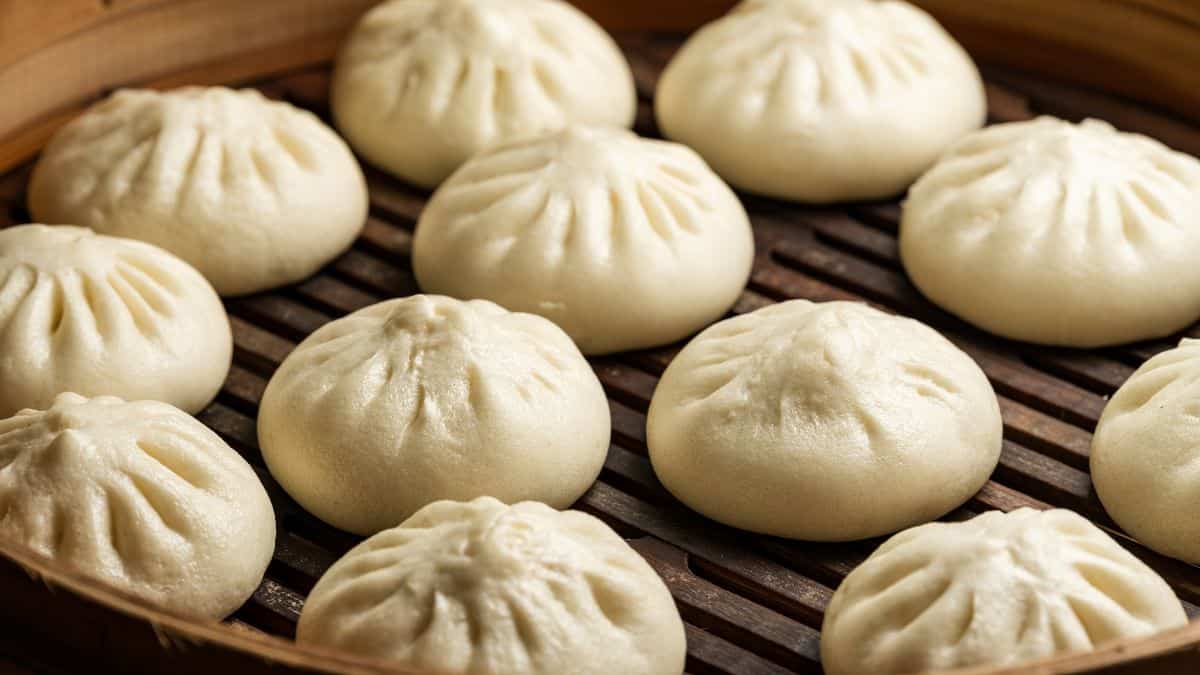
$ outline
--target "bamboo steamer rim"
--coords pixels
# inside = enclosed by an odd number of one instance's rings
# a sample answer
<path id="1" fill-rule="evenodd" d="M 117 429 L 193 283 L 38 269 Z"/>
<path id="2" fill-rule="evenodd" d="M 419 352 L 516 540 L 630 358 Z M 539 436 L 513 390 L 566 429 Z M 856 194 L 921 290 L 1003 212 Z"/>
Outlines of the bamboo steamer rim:
<path id="1" fill-rule="evenodd" d="M 233 84 L 330 61 L 346 31 L 374 0 L 59 0 L 53 3 L 0 3 L 0 88 L 6 104 L 0 107 L 0 173 L 31 159 L 61 125 L 113 88 L 126 85 L 168 87 L 184 84 Z M 960 0 L 913 0 L 931 12 L 983 63 L 1014 66 L 1102 89 L 1168 110 L 1196 124 L 1200 121 L 1200 3 L 1183 0 L 1056 0 L 991 0 L 985 3 L 965 3 Z M 65 590 L 112 613 L 151 625 L 163 644 L 208 644 L 249 654 L 289 667 L 329 673 L 412 673 L 377 661 L 300 645 L 276 636 L 246 632 L 221 624 L 200 622 L 160 609 L 12 542 L 0 541 L 0 565 L 19 567 L 50 588 Z M 1055 675 L 1115 670 L 1144 658 L 1200 649 L 1200 621 L 1148 637 L 1119 640 L 1092 652 L 1062 656 L 1009 668 L 978 668 L 956 671 L 955 675 Z M 652 8 L 637 0 L 578 0 L 578 4 L 611 29 L 689 30 L 727 11 L 732 0 L 661 0 Z M 145 58 L 147 53 L 170 53 L 166 58 Z M 237 30 L 248 25 L 262 27 L 254 31 Z"/>

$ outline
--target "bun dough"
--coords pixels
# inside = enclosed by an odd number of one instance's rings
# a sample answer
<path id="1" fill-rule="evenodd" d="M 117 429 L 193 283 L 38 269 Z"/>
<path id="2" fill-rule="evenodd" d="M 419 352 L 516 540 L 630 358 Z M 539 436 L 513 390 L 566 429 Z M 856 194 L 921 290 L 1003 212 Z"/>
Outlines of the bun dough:
<path id="1" fill-rule="evenodd" d="M 138 241 L 97 235 L 83 227 L 25 225 L 0 230 L 0 379 L 0 419 L 27 407 L 47 408 L 58 394 L 69 390 L 91 396 L 109 394 L 131 399 L 159 399 L 193 413 L 202 410 L 218 392 L 230 367 L 233 341 L 227 316 L 214 290 L 196 270 L 159 248 Z"/>
<path id="2" fill-rule="evenodd" d="M 1103 412 L 1092 442 L 1090 463 L 1093 485 L 1107 512 L 1125 531 L 1158 552 L 1193 563 L 1200 563 L 1200 522 L 1197 518 L 1197 497 L 1200 493 L 1200 340 L 1184 339 L 1177 348 L 1161 353 L 1145 363 L 1114 395 Z"/>
<path id="3" fill-rule="evenodd" d="M 0 537 L 21 543 L 44 555 L 167 609 L 201 618 L 220 619 L 237 609 L 256 589 L 272 557 L 275 537 L 275 515 L 265 490 L 247 462 L 204 425 L 168 404 L 149 401 L 127 402 L 108 396 L 89 399 L 67 392 L 57 397 L 48 411 L 24 410 L 0 424 Z"/>
<path id="4" fill-rule="evenodd" d="M 647 424 L 649 453 L 655 473 L 672 494 L 703 515 L 734 527 L 783 537 L 822 541 L 854 540 L 884 534 L 938 517 L 960 505 L 980 489 L 998 462 L 1001 446 L 1001 421 L 997 399 L 983 373 L 969 357 L 932 329 L 911 319 L 892 316 L 858 303 L 793 300 L 714 324 L 690 342 L 667 368 L 652 399 Z"/>
<path id="5" fill-rule="evenodd" d="M 1200 161 L 1169 149 L 1148 137 L 1115 131 L 1110 125 L 1092 119 L 1077 125 L 1044 116 L 1037 120 L 992 126 L 959 142 L 914 186 L 904 206 L 899 248 L 907 271 L 922 292 L 945 309 L 982 328 L 1005 337 L 1049 345 L 1092 347 L 1118 344 L 1172 334 L 1200 316 L 1200 269 L 1194 252 L 1200 249 Z"/>
<path id="6" fill-rule="evenodd" d="M 905 2 L 862 0 L 745 0 L 725 16 L 693 34 L 669 64 L 658 84 L 655 110 L 665 136 L 694 147 L 727 181 L 744 190 L 786 199 L 820 203 L 889 197 L 904 191 L 954 140 L 983 125 L 987 105 L 980 75 L 967 54 L 929 15 Z"/>
<path id="7" fill-rule="evenodd" d="M 755 247 L 747 215 L 735 195 L 691 150 L 677 144 L 640 138 L 625 130 L 572 127 L 542 138 L 517 142 L 474 157 L 437 191 L 420 219 L 413 244 L 413 267 L 423 290 L 459 297 L 490 299 L 512 310 L 541 314 L 563 328 L 586 354 L 600 354 L 672 343 L 719 319 L 737 299 L 749 276 Z"/>
<path id="8" fill-rule="evenodd" d="M 521 137 L 556 130 L 571 122 L 631 127 L 636 111 L 636 94 L 630 68 L 610 36 L 583 13 L 560 0 L 391 0 L 367 12 L 349 36 L 337 60 L 331 95 L 332 109 L 339 128 L 363 157 L 386 171 L 424 187 L 434 188 L 470 157 L 486 147 Z"/>
<path id="9" fill-rule="evenodd" d="M 246 294 L 294 282 L 309 276 L 350 246 L 365 222 L 367 203 L 365 180 L 347 145 L 314 115 L 285 103 L 269 101 L 256 91 L 190 87 L 164 93 L 147 90 L 121 90 L 60 130 L 43 153 L 32 176 L 29 197 L 31 212 L 42 222 L 82 224 L 103 233 L 143 240 L 167 249 L 199 269 L 222 295 Z"/>
<path id="10" fill-rule="evenodd" d="M 261 402 L 258 424 L 260 447 L 273 476 L 304 508 L 334 526 L 365 535 L 396 525 L 425 505 L 441 499 L 470 499 L 488 494 L 510 503 L 533 498 L 559 508 L 568 506 L 591 486 L 604 463 L 610 439 L 610 412 L 599 380 L 568 337 L 550 322 L 534 315 L 511 313 L 487 301 L 462 302 L 444 296 L 417 296 L 378 303 L 323 326 L 297 347 L 272 377 Z"/>
<path id="11" fill-rule="evenodd" d="M 1170 587 L 1157 574 L 1087 520 L 1068 510 L 1036 511 L 1024 507 L 1007 514 L 995 510 L 961 523 L 933 523 L 906 530 L 889 539 L 843 581 L 827 608 L 822 630 L 821 657 L 827 675 L 892 674 L 948 670 L 987 665 L 1000 667 L 1067 652 L 1087 651 L 1117 638 L 1145 635 L 1187 623 L 1185 613 Z"/>
<path id="12" fill-rule="evenodd" d="M 684 628 L 669 591 L 651 567 L 612 530 L 592 516 L 573 511 L 558 512 L 534 501 L 508 506 L 485 496 L 468 503 L 443 501 L 428 505 L 401 525 L 377 534 L 348 553 L 325 573 L 307 599 L 297 629 L 297 642 L 343 649 L 357 655 L 385 659 L 422 672 L 521 675 L 677 675 L 683 671 L 685 655 Z"/>

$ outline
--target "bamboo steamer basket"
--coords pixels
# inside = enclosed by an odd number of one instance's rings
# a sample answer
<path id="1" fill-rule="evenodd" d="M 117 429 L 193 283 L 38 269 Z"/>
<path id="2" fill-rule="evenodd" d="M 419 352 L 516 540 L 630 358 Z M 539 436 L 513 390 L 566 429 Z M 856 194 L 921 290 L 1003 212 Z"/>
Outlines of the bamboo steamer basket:
<path id="1" fill-rule="evenodd" d="M 371 0 L 0 0 L 0 226 L 21 222 L 29 163 L 57 128 L 115 87 L 248 83 L 323 113 L 329 63 L 346 32 Z M 919 318 L 956 335 L 994 381 L 1006 421 L 1005 458 L 992 481 L 958 515 L 994 508 L 1066 506 L 1115 531 L 1086 480 L 1086 441 L 1106 398 L 1142 360 L 1170 345 L 1168 340 L 1094 354 L 1010 344 L 973 331 L 928 305 L 905 281 L 895 262 L 895 202 L 816 209 L 747 197 L 760 253 L 750 285 L 735 312 L 790 297 L 864 299 Z M 871 544 L 815 545 L 744 534 L 711 524 L 665 497 L 644 460 L 644 411 L 656 379 L 673 348 L 595 360 L 613 404 L 615 443 L 600 481 L 578 504 L 627 536 L 666 579 L 688 624 L 689 672 L 820 672 L 815 653 L 821 611 L 836 583 Z M 0 541 L 1 672 L 113 671 L 135 673 L 401 673 L 385 664 L 293 644 L 294 618 L 315 576 L 354 540 L 317 523 L 293 506 L 281 515 L 280 541 L 267 579 L 249 604 L 224 623 L 199 623 L 160 610 L 10 543 Z M 953 32 L 985 69 L 992 120 L 1020 119 L 1041 111 L 1068 117 L 1094 115 L 1200 155 L 1200 3 L 1184 0 L 916 0 Z M 417 291 L 406 266 L 411 226 L 427 195 L 368 169 L 373 211 L 360 244 L 327 270 L 296 288 L 228 302 L 237 345 L 234 369 L 218 402 L 199 417 L 255 462 L 253 414 L 266 379 L 293 344 L 322 322 L 379 299 Z M 644 100 L 681 34 L 727 11 L 730 0 L 578 0 L 579 5 L 617 35 L 633 64 Z M 1200 621 L 1173 631 L 1011 669 L 971 669 L 958 675 L 1103 673 L 1108 675 L 1200 672 Z M 1194 616 L 1200 603 L 1200 571 L 1120 539 L 1168 579 Z M 643 100 L 638 130 L 654 133 L 648 102 Z M 260 471 L 277 501 L 287 497 Z"/>

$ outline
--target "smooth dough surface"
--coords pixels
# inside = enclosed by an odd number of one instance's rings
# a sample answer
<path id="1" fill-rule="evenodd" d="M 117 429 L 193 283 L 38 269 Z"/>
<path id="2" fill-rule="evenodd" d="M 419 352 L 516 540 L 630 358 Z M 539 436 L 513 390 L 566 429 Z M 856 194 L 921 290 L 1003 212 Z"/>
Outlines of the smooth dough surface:
<path id="1" fill-rule="evenodd" d="M 785 199 L 821 203 L 890 197 L 904 191 L 955 140 L 982 125 L 987 109 L 981 77 L 967 54 L 929 15 L 908 3 L 891 0 L 747 0 L 691 37 L 667 66 L 656 89 L 655 113 L 665 136 L 695 148 L 722 177 L 740 189 Z"/>
<path id="2" fill-rule="evenodd" d="M 631 70 L 611 37 L 583 13 L 561 0 L 390 0 L 369 11 L 350 34 L 337 60 L 331 95 L 332 109 L 338 126 L 358 152 L 380 168 L 420 186 L 434 188 L 467 159 L 488 146 L 560 129 L 570 123 L 630 127 L 636 112 L 636 96 Z"/>
<path id="3" fill-rule="evenodd" d="M 749 220 L 736 195 L 689 148 L 673 143 L 640 138 L 625 130 L 575 126 L 547 136 L 513 143 L 481 154 L 469 161 L 435 193 L 418 224 L 413 247 L 413 266 L 423 291 L 465 298 L 485 298 L 512 310 L 541 314 L 563 328 L 587 355 L 657 346 L 679 340 L 721 317 L 738 298 L 750 273 L 755 248 Z"/>
<path id="4" fill-rule="evenodd" d="M 228 372 L 232 354 L 232 332 L 223 306 L 210 284 L 193 268 L 160 248 L 134 240 L 97 235 L 84 227 L 24 225 L 0 230 L 0 419 L 25 408 L 48 408 L 57 394 L 69 391 L 91 396 L 108 394 L 128 399 L 162 400 L 192 413 L 201 411 L 218 392 Z"/>
<path id="5" fill-rule="evenodd" d="M 282 102 L 270 101 L 254 90 L 190 87 L 170 91 L 120 90 L 57 132 L 43 153 L 31 179 L 29 198 L 32 214 L 42 222 L 84 225 L 103 233 L 148 241 L 173 253 L 199 269 L 222 295 L 241 295 L 305 279 L 350 246 L 365 222 L 367 203 L 365 179 L 347 145 L 315 115 Z"/>
<path id="6" fill-rule="evenodd" d="M 1200 317 L 1200 268 L 1194 252 L 1200 249 L 1200 162 L 1144 136 L 1119 132 L 1103 121 L 1087 120 L 1079 125 L 1045 116 L 1031 121 L 991 126 L 960 141 L 912 189 L 904 206 L 899 249 L 906 270 L 919 289 L 935 303 L 983 329 L 1005 337 L 1043 344 L 1079 347 L 1105 346 L 1170 335 Z"/>
<path id="7" fill-rule="evenodd" d="M 271 559 L 275 541 L 275 519 L 270 499 L 251 466 L 209 429 L 170 404 L 148 401 L 128 402 L 109 396 L 88 399 L 68 392 L 57 397 L 47 411 L 26 410 L 0 422 L 0 535 L 153 603 L 181 613 L 202 618 L 219 619 L 236 610 L 256 590 Z"/>
<path id="8" fill-rule="evenodd" d="M 999 404 L 984 374 L 972 360 L 937 332 L 914 320 L 888 315 L 860 303 L 793 300 L 720 322 L 693 339 L 670 364 L 655 391 L 648 414 L 647 440 L 654 471 L 667 489 L 688 506 L 714 520 L 743 529 L 797 539 L 841 542 L 880 535 L 935 518 L 962 504 L 983 485 L 998 462 L 1001 444 Z"/>
<path id="9" fill-rule="evenodd" d="M 592 485 L 605 459 L 610 439 L 610 412 L 598 378 L 565 333 L 542 317 L 507 311 L 485 300 L 465 302 L 445 297 L 421 295 L 378 303 L 325 325 L 298 346 L 273 375 L 261 402 L 258 424 L 260 447 L 271 473 L 302 506 L 326 522 L 355 533 L 370 534 L 392 527 L 432 501 L 492 496 L 509 503 L 537 499 L 557 508 L 567 507 Z"/>
<path id="10" fill-rule="evenodd" d="M 900 532 L 882 545 L 841 583 L 826 610 L 821 639 L 821 661 L 828 675 L 894 675 L 989 665 L 999 667 L 1067 652 L 1089 651 L 1117 638 L 1146 635 L 1187 623 L 1183 608 L 1169 586 L 1156 573 L 1082 516 L 1066 510 L 1035 511 L 1024 507 L 1006 514 L 995 510 L 960 523 L 932 523 Z"/>
<path id="11" fill-rule="evenodd" d="M 1092 483 L 1107 512 L 1127 533 L 1158 552 L 1195 564 L 1200 563 L 1200 459 L 1200 340 L 1184 339 L 1179 346 L 1153 357 L 1137 370 L 1108 402 L 1093 437 L 1090 456 Z"/>
<path id="12" fill-rule="evenodd" d="M 477 675 L 680 675 L 685 656 L 684 628 L 669 591 L 653 569 L 619 536 L 595 517 L 576 511 L 556 511 L 541 503 L 525 502 L 510 506 L 483 496 L 471 502 L 441 501 L 427 506 L 403 523 L 372 537 L 348 553 L 325 573 L 308 597 L 297 628 L 297 642 L 337 648 L 420 670 Z"/>

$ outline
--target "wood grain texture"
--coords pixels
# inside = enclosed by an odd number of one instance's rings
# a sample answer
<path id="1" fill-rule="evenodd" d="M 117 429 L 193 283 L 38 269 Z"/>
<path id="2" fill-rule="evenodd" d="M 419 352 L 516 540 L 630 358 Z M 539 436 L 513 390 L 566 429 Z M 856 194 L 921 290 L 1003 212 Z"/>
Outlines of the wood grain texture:
<path id="1" fill-rule="evenodd" d="M 0 0 L 0 70 L 24 56 L 33 53 L 63 36 L 87 27 L 100 19 L 105 10 L 104 3 L 99 0 L 58 0 L 54 2 L 38 2 L 27 0 Z"/>
<path id="2" fill-rule="evenodd" d="M 117 87 L 161 84 L 233 82 L 328 60 L 353 22 L 373 2 L 369 0 L 151 0 L 119 3 L 71 0 L 63 5 L 32 0 L 4 0 L 0 8 L 0 39 L 0 65 L 0 89 L 5 99 L 0 108 L 0 171 L 26 159 L 62 124 L 91 102 Z M 44 5 L 55 9 L 43 13 Z"/>
<path id="3" fill-rule="evenodd" d="M 1052 2 L 1020 0 L 990 0 L 966 3 L 959 0 L 919 0 L 915 2 L 932 12 L 980 61 L 1025 69 L 1047 79 L 1081 83 L 1102 90 L 1118 93 L 1139 101 L 1156 103 L 1195 122 L 1200 120 L 1200 6 L 1192 0 L 1056 0 Z"/>

